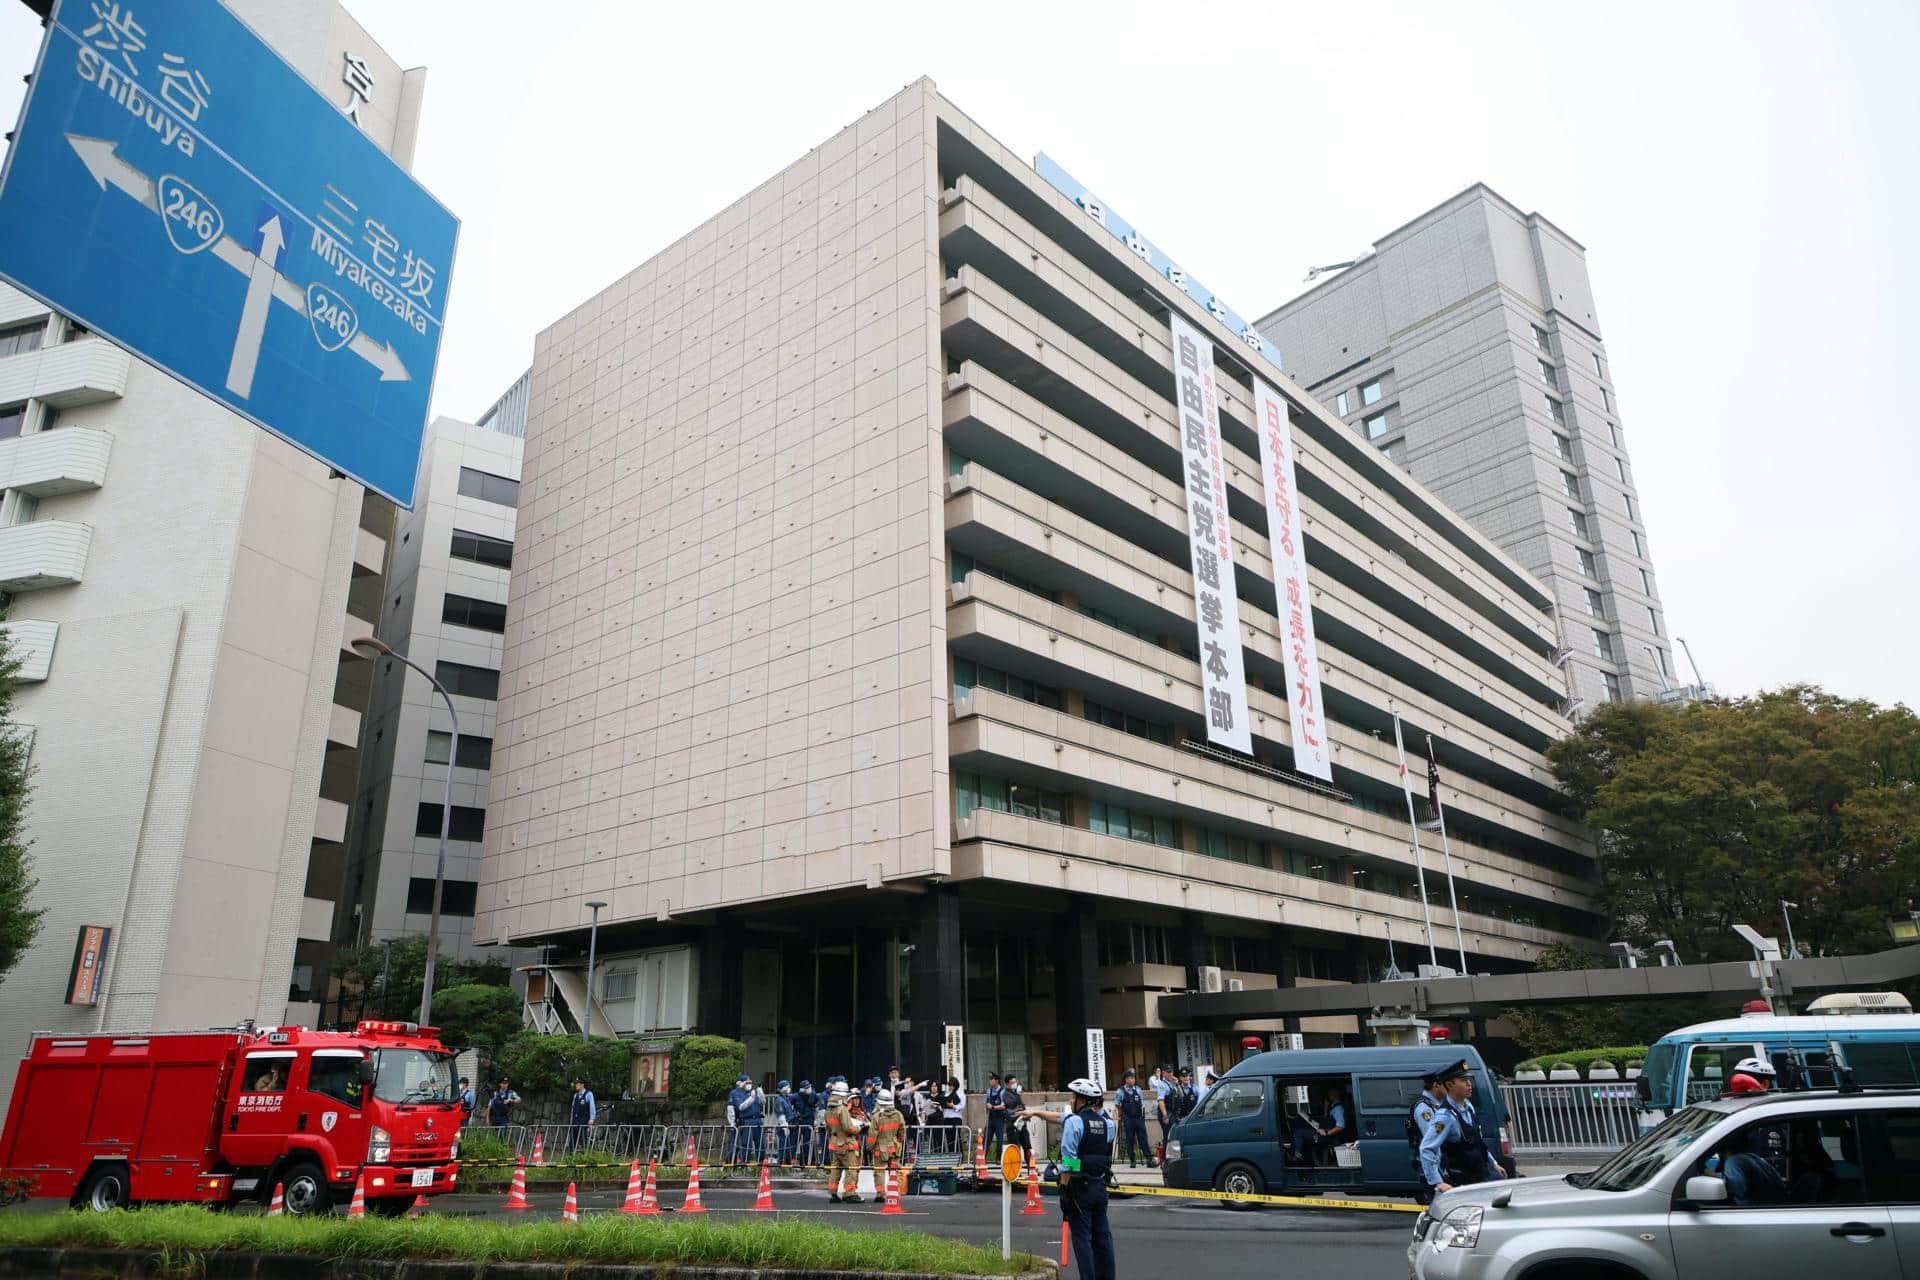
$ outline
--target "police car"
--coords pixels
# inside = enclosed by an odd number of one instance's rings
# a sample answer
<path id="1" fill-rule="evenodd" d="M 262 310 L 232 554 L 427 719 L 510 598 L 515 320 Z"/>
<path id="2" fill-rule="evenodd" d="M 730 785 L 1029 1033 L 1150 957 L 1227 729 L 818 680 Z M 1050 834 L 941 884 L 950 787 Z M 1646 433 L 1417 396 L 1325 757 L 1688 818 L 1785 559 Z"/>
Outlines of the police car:
<path id="1" fill-rule="evenodd" d="M 1591 1172 L 1481 1184 L 1441 1194 L 1417 1220 L 1407 1256 L 1414 1280 L 1748 1280 L 1765 1275 L 1879 1280 L 1920 1275 L 1920 1089 L 1864 1089 L 1842 1086 L 1731 1096 L 1696 1104 L 1675 1114 Z"/>

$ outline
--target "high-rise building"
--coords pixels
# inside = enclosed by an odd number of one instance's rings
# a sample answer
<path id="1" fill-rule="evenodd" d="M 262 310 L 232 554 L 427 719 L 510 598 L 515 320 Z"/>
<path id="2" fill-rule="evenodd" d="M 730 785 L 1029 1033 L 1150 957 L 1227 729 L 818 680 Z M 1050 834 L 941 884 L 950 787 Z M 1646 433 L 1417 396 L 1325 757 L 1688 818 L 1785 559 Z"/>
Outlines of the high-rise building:
<path id="1" fill-rule="evenodd" d="M 25 663 L 15 716 L 31 738 L 35 784 L 26 823 L 45 916 L 39 940 L 7 978 L 0 1008 L 0 1092 L 8 1088 L 31 1031 L 138 1031 L 303 1020 L 315 1016 L 345 864 L 345 834 L 371 665 L 344 646 L 377 618 L 393 507 L 320 463 L 22 294 L 0 286 L 0 589 L 7 593 L 5 630 Z M 234 0 L 233 8 L 332 101 L 355 108 L 363 130 L 404 165 L 410 161 L 425 72 L 397 65 L 339 5 Z M 77 937 L 86 928 L 110 929 L 96 1004 L 67 1003 Z"/>
<path id="2" fill-rule="evenodd" d="M 424 678 L 391 658 L 376 658 L 358 794 L 349 837 L 351 854 L 337 927 L 341 941 L 365 946 L 401 935 L 427 934 L 448 767 L 452 762 L 453 798 L 440 934 L 443 953 L 478 959 L 471 935 L 494 734 L 495 697 L 512 564 L 524 428 L 524 378 L 477 426 L 438 417 L 426 433 L 413 510 L 397 516 L 378 638 L 428 671 L 447 689 L 459 716 L 457 756 L 448 708 Z"/>
<path id="3" fill-rule="evenodd" d="M 1107 1062 L 1165 1061 L 1176 1051 L 1158 994 L 1219 982 L 1253 987 L 1350 980 L 1429 956 L 1393 715 L 1421 777 L 1430 734 L 1445 789 L 1460 931 L 1429 835 L 1424 863 L 1437 957 L 1487 970 L 1522 967 L 1545 946 L 1598 936 L 1594 847 L 1555 792 L 1543 751 L 1567 729 L 1549 596 L 1532 576 L 1249 348 L 1252 332 L 1217 321 L 1197 287 L 1101 205 L 1020 161 L 923 79 L 827 141 L 537 335 L 474 939 L 485 944 L 550 944 L 583 960 L 597 903 L 599 964 L 590 995 L 572 959 L 529 990 L 530 1003 L 591 1001 L 593 1022 L 646 1042 L 691 1028 L 745 1038 L 755 1074 L 936 1070 L 957 1041 L 971 1082 L 993 1069 L 1054 1082 Z M 1289 417 L 1299 487 L 1275 496 L 1256 430 L 1285 437 Z M 1224 442 L 1210 445 L 1201 376 L 1211 367 Z M 1351 1017 L 1292 1027 L 1314 1038 L 1358 1033 Z"/>
<path id="4" fill-rule="evenodd" d="M 1555 597 L 1574 714 L 1623 697 L 1657 697 L 1680 684 L 1648 546 L 1648 536 L 1582 245 L 1538 213 L 1525 213 L 1483 184 L 1477 184 L 1376 241 L 1371 252 L 1256 323 L 1280 349 L 1289 374 L 1339 417 L 1532 573 Z"/>

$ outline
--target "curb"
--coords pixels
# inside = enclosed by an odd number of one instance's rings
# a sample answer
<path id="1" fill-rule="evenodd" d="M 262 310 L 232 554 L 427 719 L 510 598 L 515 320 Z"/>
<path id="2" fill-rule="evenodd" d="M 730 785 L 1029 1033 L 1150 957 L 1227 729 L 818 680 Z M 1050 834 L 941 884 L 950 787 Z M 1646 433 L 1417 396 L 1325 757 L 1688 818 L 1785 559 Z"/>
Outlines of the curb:
<path id="1" fill-rule="evenodd" d="M 649 1263 L 633 1265 L 597 1262 L 494 1262 L 479 1266 L 470 1262 L 421 1259 L 335 1258 L 304 1254 L 211 1251 L 191 1255 L 198 1280 L 469 1280 L 483 1274 L 487 1280 L 1058 1280 L 1058 1269 L 1049 1266 L 1009 1278 L 917 1273 L 740 1268 Z M 184 1255 L 138 1250 L 47 1247 L 15 1247 L 0 1254 L 0 1277 L 118 1277 L 124 1280 L 156 1280 L 180 1276 Z"/>

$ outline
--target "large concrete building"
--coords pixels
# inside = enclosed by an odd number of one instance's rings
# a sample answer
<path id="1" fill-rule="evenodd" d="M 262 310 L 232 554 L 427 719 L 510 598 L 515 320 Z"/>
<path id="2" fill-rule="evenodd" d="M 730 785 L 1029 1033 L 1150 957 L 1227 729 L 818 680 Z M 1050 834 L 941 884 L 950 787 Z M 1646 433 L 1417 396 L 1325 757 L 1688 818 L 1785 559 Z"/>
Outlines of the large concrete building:
<path id="1" fill-rule="evenodd" d="M 15 718 L 31 738 L 35 785 L 26 823 L 45 916 L 38 943 L 7 978 L 0 1008 L 0 1091 L 8 1088 L 31 1031 L 141 1031 L 313 1017 L 345 865 L 345 834 L 371 666 L 343 645 L 378 617 L 392 506 L 234 414 L 10 288 L 0 290 L 0 586 L 8 595 L 5 629 L 25 664 Z M 336 2 L 284 6 L 271 0 L 234 0 L 233 7 L 331 100 L 356 107 L 363 130 L 404 165 L 410 161 L 425 72 L 400 68 Z M 77 938 L 86 927 L 111 929 L 96 1003 L 67 1003 Z M 365 97 L 342 79 L 349 60 L 363 60 Z"/>
<path id="2" fill-rule="evenodd" d="M 1371 253 L 1257 322 L 1284 353 L 1286 368 L 1308 391 L 1533 574 L 1552 593 L 1558 611 L 1574 713 L 1626 697 L 1659 697 L 1677 685 L 1670 632 L 1662 608 L 1583 246 L 1538 213 L 1526 213 L 1478 183 L 1375 242 Z"/>
<path id="3" fill-rule="evenodd" d="M 426 433 L 413 510 L 397 516 L 378 638 L 432 672 L 448 691 L 461 718 L 441 927 L 442 951 L 468 959 L 508 957 L 476 951 L 471 934 L 494 731 L 495 701 L 512 561 L 525 419 L 525 379 L 476 425 L 438 417 Z M 364 946 L 407 934 L 427 934 L 453 726 L 446 706 L 424 678 L 391 658 L 375 660 L 358 796 L 350 825 L 347 882 L 335 927 L 341 941 Z"/>
<path id="4" fill-rule="evenodd" d="M 1428 959 L 1393 730 L 1397 711 L 1417 752 L 1432 735 L 1446 792 L 1462 942 L 1474 969 L 1522 967 L 1547 944 L 1597 937 L 1593 846 L 1556 798 L 1543 750 L 1567 729 L 1550 596 L 1527 571 L 1263 360 L 1177 284 L 921 80 L 561 318 L 537 338 L 474 938 L 583 954 L 599 903 L 594 1022 L 644 1041 L 690 1027 L 745 1038 L 754 1073 L 870 1072 L 896 1060 L 930 1073 L 959 1034 L 971 1082 L 996 1069 L 1053 1082 L 1087 1071 L 1100 1028 L 1107 1062 L 1162 1061 L 1176 1050 L 1158 995 L 1193 987 L 1349 981 L 1381 968 L 1392 939 L 1404 964 Z M 1252 721 L 1249 752 L 1210 744 L 1211 623 L 1196 598 L 1172 319 L 1216 346 L 1224 501 Z M 1321 670 L 1331 782 L 1299 771 L 1287 605 L 1277 592 L 1253 400 L 1256 371 L 1291 415 Z M 1426 859 L 1439 954 L 1454 952 L 1453 918 L 1431 846 Z M 1359 1032 L 1351 1018 L 1298 1027 L 1312 1039 Z M 539 998 L 587 999 L 574 968 Z M 1223 1060 L 1228 1048 L 1182 1043 L 1181 1054 Z"/>

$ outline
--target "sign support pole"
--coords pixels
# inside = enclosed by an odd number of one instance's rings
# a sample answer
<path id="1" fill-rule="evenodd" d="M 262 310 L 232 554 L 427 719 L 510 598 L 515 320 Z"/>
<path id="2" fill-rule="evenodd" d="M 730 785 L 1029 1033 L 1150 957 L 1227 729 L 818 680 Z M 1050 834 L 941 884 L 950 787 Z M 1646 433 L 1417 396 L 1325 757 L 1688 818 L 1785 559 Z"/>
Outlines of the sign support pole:
<path id="1" fill-rule="evenodd" d="M 1403 797 L 1406 801 L 1416 865 L 1419 893 L 1421 901 L 1425 933 L 1431 965 L 1438 969 L 1429 902 L 1427 898 L 1423 855 L 1418 836 L 1418 824 L 1411 792 L 1408 785 L 1401 721 L 1396 711 L 1394 715 L 1394 729 Z"/>

